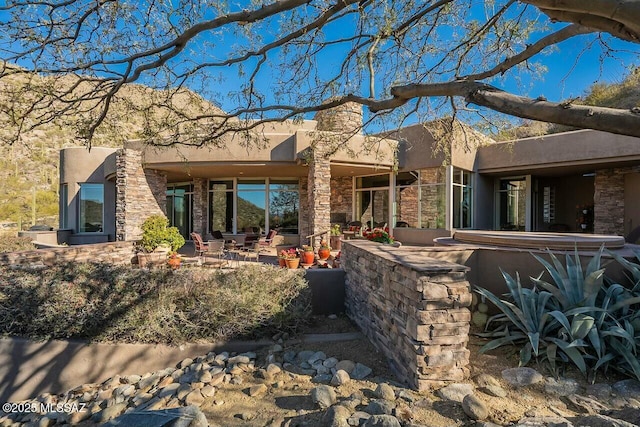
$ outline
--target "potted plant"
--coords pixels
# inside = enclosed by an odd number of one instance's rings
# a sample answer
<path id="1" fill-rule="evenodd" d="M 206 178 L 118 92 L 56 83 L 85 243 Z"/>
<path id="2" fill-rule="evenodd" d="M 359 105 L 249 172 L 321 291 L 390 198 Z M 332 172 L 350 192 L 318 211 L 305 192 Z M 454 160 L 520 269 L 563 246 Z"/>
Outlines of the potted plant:
<path id="1" fill-rule="evenodd" d="M 315 254 L 312 246 L 308 245 L 302 245 L 302 250 L 300 254 L 301 262 L 304 265 L 312 265 L 315 261 Z"/>
<path id="2" fill-rule="evenodd" d="M 318 258 L 323 261 L 328 259 L 330 255 L 331 248 L 326 241 L 327 240 L 322 240 L 320 244 L 320 247 L 318 251 Z"/>
<path id="3" fill-rule="evenodd" d="M 331 247 L 337 250 L 341 250 L 341 248 L 342 228 L 340 224 L 333 224 L 330 230 L 330 243 Z"/>
<path id="4" fill-rule="evenodd" d="M 150 262 L 158 262 L 166 260 L 169 251 L 175 252 L 184 245 L 185 240 L 176 227 L 169 227 L 169 220 L 162 215 L 152 215 L 145 220 L 141 226 L 143 234 L 138 246 L 142 249 L 143 253 L 138 253 L 138 263 L 142 268 Z"/>
<path id="5" fill-rule="evenodd" d="M 341 262 L 341 251 L 334 257 L 333 262 L 333 267 L 336 268 L 340 268 Z"/>
<path id="6" fill-rule="evenodd" d="M 174 270 L 178 269 L 180 267 L 181 263 L 181 256 L 176 252 L 171 252 L 168 257 L 167 262 L 170 267 Z"/>
<path id="7" fill-rule="evenodd" d="M 300 259 L 298 256 L 298 252 L 296 248 L 289 248 L 291 249 L 281 251 L 279 257 L 285 261 L 286 267 L 292 269 L 296 269 L 299 267 Z"/>
<path id="8" fill-rule="evenodd" d="M 365 238 L 372 241 L 381 243 L 386 244 L 392 244 L 396 243 L 392 236 L 388 232 L 388 231 L 382 228 L 375 228 L 365 233 Z"/>

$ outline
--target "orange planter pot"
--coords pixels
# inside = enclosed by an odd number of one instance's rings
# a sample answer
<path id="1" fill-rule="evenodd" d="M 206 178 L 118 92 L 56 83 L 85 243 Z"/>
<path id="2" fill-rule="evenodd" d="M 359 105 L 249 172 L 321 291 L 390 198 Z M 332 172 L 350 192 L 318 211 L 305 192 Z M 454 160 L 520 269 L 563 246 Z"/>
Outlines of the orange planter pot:
<path id="1" fill-rule="evenodd" d="M 306 251 L 301 253 L 301 263 L 303 264 L 310 265 L 314 263 L 315 261 L 315 255 L 313 251 Z"/>
<path id="2" fill-rule="evenodd" d="M 286 267 L 286 260 L 283 258 L 278 258 L 279 266 L 283 268 Z"/>
<path id="3" fill-rule="evenodd" d="M 301 258 L 295 258 L 293 259 L 287 259 L 285 260 L 287 268 L 292 269 L 296 269 L 299 267 L 300 259 Z"/>
<path id="4" fill-rule="evenodd" d="M 178 258 L 171 258 L 167 261 L 169 265 L 174 270 L 179 268 L 181 264 L 181 260 Z"/>
<path id="5" fill-rule="evenodd" d="M 330 249 L 319 249 L 318 252 L 318 256 L 320 260 L 325 260 L 329 258 L 330 254 Z"/>

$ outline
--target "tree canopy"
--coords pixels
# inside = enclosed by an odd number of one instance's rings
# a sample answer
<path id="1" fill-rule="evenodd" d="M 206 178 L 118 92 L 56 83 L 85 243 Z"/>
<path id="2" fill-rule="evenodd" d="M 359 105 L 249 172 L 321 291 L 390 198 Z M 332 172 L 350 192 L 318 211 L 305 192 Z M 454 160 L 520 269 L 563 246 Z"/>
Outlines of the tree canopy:
<path id="1" fill-rule="evenodd" d="M 413 114 L 431 118 L 444 114 L 485 116 L 490 110 L 518 117 L 640 137 L 640 107 L 620 109 L 527 97 L 501 89 L 504 78 L 545 73 L 535 59 L 568 39 L 598 45 L 605 56 L 612 53 L 611 40 L 623 40 L 627 49 L 636 53 L 640 39 L 640 2 L 628 0 L 489 0 L 481 2 L 457 0 L 278 0 L 267 3 L 244 0 L 239 2 L 186 0 L 162 1 L 74 0 L 0 0 L 0 125 L 11 130 L 1 136 L 5 144 L 21 140 L 21 135 L 48 123 L 68 121 L 77 127 L 77 135 L 90 144 L 97 134 L 109 133 L 113 114 L 138 114 L 143 117 L 134 136 L 152 144 L 216 144 L 225 132 L 248 132 L 268 122 L 302 118 L 309 114 L 353 101 L 366 107 L 365 126 L 379 120 L 398 126 Z M 225 112 L 214 103 L 229 99 L 236 107 Z M 134 102 L 123 91 L 140 91 Z"/>

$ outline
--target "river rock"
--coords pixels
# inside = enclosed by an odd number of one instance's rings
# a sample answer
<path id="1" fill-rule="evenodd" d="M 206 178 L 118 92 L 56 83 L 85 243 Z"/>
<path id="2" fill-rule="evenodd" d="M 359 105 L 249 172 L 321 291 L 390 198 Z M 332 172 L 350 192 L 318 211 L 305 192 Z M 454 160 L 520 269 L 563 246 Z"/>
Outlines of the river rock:
<path id="1" fill-rule="evenodd" d="M 562 378 L 556 379 L 552 377 L 548 377 L 545 381 L 545 392 L 549 394 L 553 394 L 559 396 L 567 396 L 578 393 L 580 389 L 580 385 L 576 380 L 572 379 L 568 379 Z"/>
<path id="2" fill-rule="evenodd" d="M 438 390 L 436 394 L 443 399 L 457 402 L 461 403 L 466 395 L 474 393 L 474 389 L 473 385 L 465 383 L 454 383 L 449 385 Z"/>
<path id="3" fill-rule="evenodd" d="M 395 407 L 394 403 L 384 400 L 379 399 L 375 399 L 370 401 L 364 411 L 372 415 L 391 415 Z"/>
<path id="4" fill-rule="evenodd" d="M 510 384 L 516 387 L 528 386 L 542 381 L 544 377 L 534 369 L 526 367 L 519 367 L 513 368 L 506 369 L 502 371 L 502 377 Z"/>
<path id="5" fill-rule="evenodd" d="M 491 396 L 503 398 L 506 397 L 507 393 L 501 386 L 498 380 L 494 377 L 488 374 L 481 374 L 475 377 L 475 381 L 480 391 Z"/>
<path id="6" fill-rule="evenodd" d="M 372 369 L 360 363 L 356 363 L 356 364 L 354 368 L 349 374 L 351 378 L 358 380 L 362 380 L 369 376 L 372 372 Z"/>
<path id="7" fill-rule="evenodd" d="M 367 419 L 363 426 L 366 427 L 401 427 L 401 425 L 397 418 L 396 418 L 391 415 L 374 415 Z"/>
<path id="8" fill-rule="evenodd" d="M 344 427 L 348 426 L 347 419 L 351 416 L 351 411 L 347 408 L 341 405 L 334 405 L 327 409 L 324 415 L 324 420 L 329 426 L 334 427 Z"/>
<path id="9" fill-rule="evenodd" d="M 342 360 L 337 363 L 334 367 L 335 370 L 343 370 L 348 373 L 350 374 L 354 369 L 356 364 L 353 361 L 349 360 Z"/>
<path id="10" fill-rule="evenodd" d="M 485 404 L 473 394 L 468 394 L 463 398 L 462 403 L 462 407 L 465 413 L 471 418 L 475 420 L 483 420 L 487 418 L 489 413 L 487 408 Z"/>
<path id="11" fill-rule="evenodd" d="M 322 361 L 324 367 L 325 366 L 330 369 L 335 367 L 338 362 L 338 360 L 334 357 L 330 357 Z"/>
<path id="12" fill-rule="evenodd" d="M 319 385 L 312 389 L 310 394 L 313 402 L 318 405 L 322 409 L 326 409 L 336 403 L 337 399 L 336 394 L 333 388 L 329 386 L 325 385 Z"/>
<path id="13" fill-rule="evenodd" d="M 319 361 L 323 361 L 328 358 L 327 357 L 325 353 L 321 351 L 317 351 L 306 361 L 312 365 L 316 362 Z"/>
<path id="14" fill-rule="evenodd" d="M 514 427 L 573 427 L 573 424 L 568 420 L 564 418 L 560 417 L 525 417 L 518 422 Z"/>
<path id="15" fill-rule="evenodd" d="M 640 394 L 640 381 L 632 379 L 625 380 L 619 381 L 612 385 L 612 390 L 617 396 L 625 398 L 637 398 Z"/>
<path id="16" fill-rule="evenodd" d="M 332 386 L 339 386 L 345 384 L 350 381 L 350 377 L 348 373 L 344 370 L 338 370 L 333 376 L 330 382 Z"/>
<path id="17" fill-rule="evenodd" d="M 396 397 L 393 389 L 389 384 L 385 383 L 380 383 L 377 387 L 374 393 L 377 397 L 383 399 L 383 400 L 394 401 Z"/>
<path id="18" fill-rule="evenodd" d="M 187 405 L 192 406 L 201 406 L 204 401 L 204 397 L 200 391 L 198 390 L 194 390 L 188 394 L 187 395 L 184 400 Z"/>
<path id="19" fill-rule="evenodd" d="M 93 416 L 93 420 L 98 423 L 105 423 L 115 418 L 121 414 L 127 407 L 127 403 L 118 403 L 108 407 L 107 407 Z"/>

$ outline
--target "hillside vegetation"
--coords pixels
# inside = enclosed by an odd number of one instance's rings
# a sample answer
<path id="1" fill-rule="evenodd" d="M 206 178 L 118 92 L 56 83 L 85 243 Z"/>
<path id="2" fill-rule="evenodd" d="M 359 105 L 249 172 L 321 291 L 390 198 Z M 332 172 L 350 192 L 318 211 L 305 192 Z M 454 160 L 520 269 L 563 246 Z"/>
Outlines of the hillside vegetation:
<path id="1" fill-rule="evenodd" d="M 622 82 L 612 84 L 600 83 L 596 83 L 590 87 L 586 94 L 581 98 L 574 100 L 573 103 L 615 108 L 628 109 L 640 107 L 640 68 L 635 68 Z M 501 141 L 511 140 L 569 131 L 574 129 L 566 126 L 548 123 L 533 121 L 523 121 L 521 125 L 503 131 L 496 135 L 495 139 Z"/>
<path id="2" fill-rule="evenodd" d="M 91 101 L 87 101 L 83 111 L 76 111 L 64 118 L 55 118 L 36 129 L 23 132 L 20 141 L 10 145 L 0 143 L 0 222 L 18 222 L 24 230 L 33 224 L 46 224 L 54 227 L 58 225 L 58 176 L 59 150 L 66 147 L 83 146 L 83 142 L 76 135 L 78 126 L 86 115 L 93 114 Z M 126 140 L 145 139 L 149 129 L 163 129 L 167 136 L 181 127 L 178 111 L 221 113 L 220 109 L 187 90 L 172 92 L 159 91 L 138 85 L 132 85 L 122 88 L 114 100 L 104 125 L 98 128 L 93 146 L 121 147 Z M 12 121 L 12 115 L 7 113 L 12 108 L 19 110 L 28 106 L 24 89 L 26 85 L 40 85 L 44 93 L 55 90 L 61 93 L 76 84 L 78 80 L 74 75 L 53 80 L 35 75 L 17 74 L 0 79 L 0 114 L 0 132 L 0 141 L 7 141 L 18 124 Z"/>

